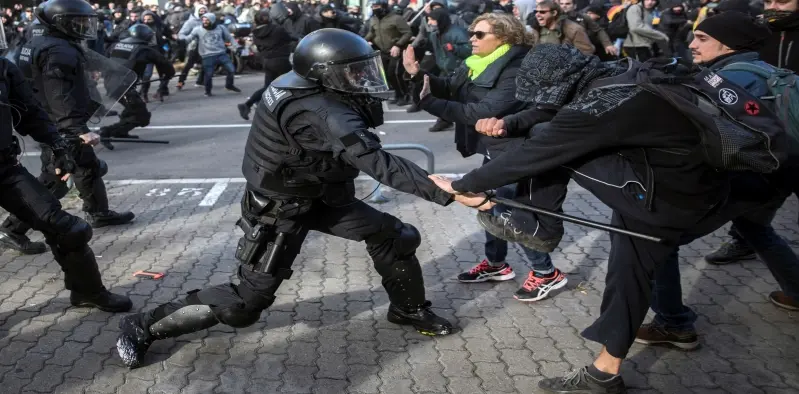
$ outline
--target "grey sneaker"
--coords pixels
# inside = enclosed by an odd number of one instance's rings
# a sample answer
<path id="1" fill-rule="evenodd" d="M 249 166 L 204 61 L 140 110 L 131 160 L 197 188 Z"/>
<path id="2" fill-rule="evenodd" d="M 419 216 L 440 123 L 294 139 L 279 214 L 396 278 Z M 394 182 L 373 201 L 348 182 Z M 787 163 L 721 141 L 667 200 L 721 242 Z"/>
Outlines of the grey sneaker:
<path id="1" fill-rule="evenodd" d="M 559 244 L 561 238 L 551 239 L 545 239 L 538 235 L 525 232 L 516 228 L 510 220 L 511 212 L 504 212 L 498 216 L 493 215 L 487 211 L 480 211 L 477 216 L 478 222 L 486 231 L 496 237 L 509 242 L 514 242 L 535 250 L 546 253 L 552 252 Z"/>

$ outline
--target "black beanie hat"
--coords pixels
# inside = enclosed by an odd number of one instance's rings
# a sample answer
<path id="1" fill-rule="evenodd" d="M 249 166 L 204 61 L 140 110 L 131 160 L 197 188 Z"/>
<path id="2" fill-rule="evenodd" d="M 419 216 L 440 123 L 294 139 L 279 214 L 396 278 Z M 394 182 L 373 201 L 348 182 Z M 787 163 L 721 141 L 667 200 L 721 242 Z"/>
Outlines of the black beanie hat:
<path id="1" fill-rule="evenodd" d="M 704 32 L 705 33 L 733 50 L 748 50 L 755 51 L 760 49 L 771 34 L 767 26 L 758 22 L 747 14 L 733 11 L 729 11 L 709 17 L 700 23 L 695 30 Z"/>

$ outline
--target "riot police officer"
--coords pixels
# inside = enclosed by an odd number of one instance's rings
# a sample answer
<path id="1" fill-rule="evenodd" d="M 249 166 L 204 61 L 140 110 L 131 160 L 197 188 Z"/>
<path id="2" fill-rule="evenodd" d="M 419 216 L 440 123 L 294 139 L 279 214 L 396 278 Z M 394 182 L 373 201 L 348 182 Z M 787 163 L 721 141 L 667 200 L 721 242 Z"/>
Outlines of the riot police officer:
<path id="1" fill-rule="evenodd" d="M 66 139 L 78 167 L 73 177 L 75 185 L 79 192 L 88 221 L 94 228 L 129 223 L 135 216 L 130 212 L 119 213 L 109 210 L 106 188 L 101 177 L 108 171 L 107 165 L 96 157 L 93 147 L 100 141 L 97 134 L 90 132 L 86 124 L 95 107 L 90 102 L 90 85 L 85 68 L 85 49 L 79 46 L 80 40 L 96 38 L 97 16 L 90 4 L 82 0 L 50 0 L 37 10 L 37 18 L 45 28 L 43 35 L 32 37 L 21 49 L 18 66 L 33 88 L 34 96 L 51 117 L 62 136 Z M 44 244 L 31 242 L 25 234 L 31 226 L 11 214 L 0 227 L 0 244 L 22 252 L 31 254 L 42 253 L 46 250 Z M 49 147 L 42 145 L 41 156 L 43 172 L 38 179 L 59 199 L 65 196 L 68 191 L 66 183 L 48 170 L 52 154 Z"/>
<path id="2" fill-rule="evenodd" d="M 110 54 L 111 59 L 134 71 L 139 82 L 143 80 L 143 75 L 148 64 L 154 64 L 158 71 L 160 82 L 157 94 L 162 97 L 169 95 L 168 85 L 169 79 L 173 77 L 175 73 L 174 67 L 161 52 L 150 44 L 154 37 L 155 33 L 150 27 L 144 24 L 135 24 L 128 29 L 128 37 L 113 45 Z M 120 116 L 120 121 L 115 124 L 102 127 L 99 134 L 104 137 L 138 138 L 128 133 L 136 127 L 144 127 L 149 125 L 151 115 L 140 95 L 136 93 L 135 89 L 129 89 L 119 101 L 124 108 Z M 101 141 L 108 149 L 115 149 L 110 142 Z M 107 87 L 115 82 L 106 78 L 105 82 Z"/>
<path id="3" fill-rule="evenodd" d="M 13 133 L 14 129 L 22 135 L 28 135 L 38 142 L 48 146 L 48 165 L 55 176 L 66 178 L 77 167 L 68 153 L 70 146 L 57 131 L 35 99 L 27 82 L 18 68 L 6 58 L 0 58 L 0 191 L 0 207 L 24 221 L 33 228 L 43 233 L 55 259 L 64 272 L 66 288 L 71 291 L 70 300 L 72 305 L 96 307 L 107 312 L 124 312 L 130 310 L 132 304 L 129 298 L 111 293 L 103 286 L 95 255 L 88 245 L 92 235 L 92 229 L 87 222 L 64 211 L 56 198 L 18 162 L 17 156 L 21 153 L 18 140 Z M 5 46 L 5 38 L 0 39 L 0 45 Z"/>
<path id="4" fill-rule="evenodd" d="M 410 193 L 444 206 L 463 198 L 435 189 L 426 172 L 411 162 L 382 150 L 379 138 L 368 130 L 383 123 L 382 100 L 390 93 L 383 71 L 380 57 L 363 38 L 351 32 L 338 29 L 322 29 L 311 33 L 300 41 L 294 53 L 292 71 L 279 77 L 269 86 L 256 110 L 246 146 L 242 169 L 248 184 L 241 202 L 242 216 L 238 223 L 244 232 L 235 255 L 241 264 L 238 270 L 240 282 L 191 291 L 187 297 L 160 306 L 148 312 L 125 317 L 120 323 L 122 332 L 116 345 L 122 361 L 130 367 L 138 367 L 152 341 L 198 331 L 221 323 L 234 327 L 246 327 L 258 321 L 262 311 L 270 306 L 281 283 L 292 276 L 291 267 L 310 229 L 364 243 L 391 301 L 387 317 L 392 323 L 414 326 L 418 331 L 430 335 L 447 335 L 454 327 L 446 320 L 434 314 L 426 300 L 421 268 L 415 254 L 422 238 L 416 228 L 355 198 L 353 180 L 362 171 L 394 189 Z"/>

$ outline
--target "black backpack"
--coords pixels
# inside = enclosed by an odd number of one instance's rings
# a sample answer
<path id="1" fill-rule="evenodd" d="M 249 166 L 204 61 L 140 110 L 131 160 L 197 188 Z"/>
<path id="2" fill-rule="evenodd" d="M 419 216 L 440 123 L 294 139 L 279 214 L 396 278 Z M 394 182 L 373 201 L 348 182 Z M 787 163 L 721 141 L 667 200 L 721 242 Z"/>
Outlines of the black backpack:
<path id="1" fill-rule="evenodd" d="M 629 29 L 627 20 L 626 15 L 630 8 L 637 5 L 633 5 L 627 6 L 622 10 L 617 13 L 609 23 L 606 31 L 611 40 L 614 41 L 618 39 L 626 39 L 629 33 Z"/>
<path id="2" fill-rule="evenodd" d="M 751 171 L 761 173 L 769 173 L 778 169 L 790 156 L 792 142 L 782 121 L 761 99 L 750 94 L 743 88 L 725 80 L 719 75 L 706 68 L 679 64 L 676 59 L 652 59 L 643 63 L 629 58 L 622 60 L 629 63 L 628 71 L 617 76 L 595 80 L 588 89 L 635 85 L 663 99 L 688 118 L 700 131 L 701 143 L 697 150 L 706 163 L 719 170 L 734 171 Z"/>

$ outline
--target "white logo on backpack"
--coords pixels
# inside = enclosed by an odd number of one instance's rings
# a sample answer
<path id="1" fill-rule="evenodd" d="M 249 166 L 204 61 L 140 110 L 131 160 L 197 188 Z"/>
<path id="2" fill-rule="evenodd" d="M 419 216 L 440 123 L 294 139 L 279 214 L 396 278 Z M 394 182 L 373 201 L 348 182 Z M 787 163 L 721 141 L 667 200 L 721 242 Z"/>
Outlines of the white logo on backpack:
<path id="1" fill-rule="evenodd" d="M 738 101 L 738 96 L 735 91 L 727 88 L 722 88 L 719 92 L 719 100 L 726 105 L 735 105 Z"/>

